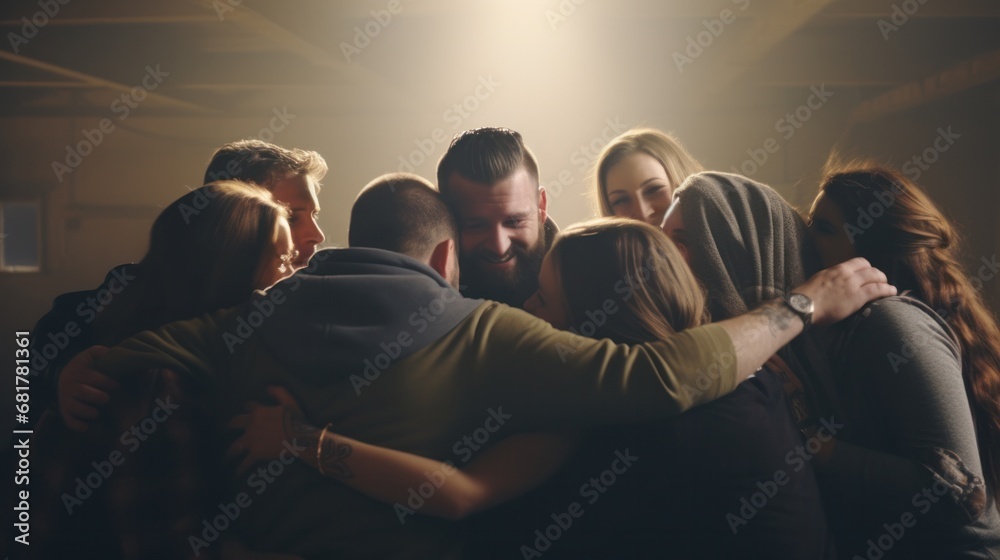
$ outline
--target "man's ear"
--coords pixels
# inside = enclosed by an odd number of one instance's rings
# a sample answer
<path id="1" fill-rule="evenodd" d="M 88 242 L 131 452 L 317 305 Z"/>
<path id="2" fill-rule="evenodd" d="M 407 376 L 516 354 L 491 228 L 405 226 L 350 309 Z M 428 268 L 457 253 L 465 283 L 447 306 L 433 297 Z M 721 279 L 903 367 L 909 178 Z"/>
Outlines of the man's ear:
<path id="1" fill-rule="evenodd" d="M 454 239 L 449 238 L 442 241 L 434 248 L 430 256 L 428 264 L 433 269 L 446 280 L 451 281 L 450 276 L 457 263 L 454 263 L 457 247 Z"/>
<path id="2" fill-rule="evenodd" d="M 539 219 L 540 223 L 544 223 L 547 218 L 547 192 L 543 186 L 539 186 L 539 197 L 538 201 L 539 209 Z"/>

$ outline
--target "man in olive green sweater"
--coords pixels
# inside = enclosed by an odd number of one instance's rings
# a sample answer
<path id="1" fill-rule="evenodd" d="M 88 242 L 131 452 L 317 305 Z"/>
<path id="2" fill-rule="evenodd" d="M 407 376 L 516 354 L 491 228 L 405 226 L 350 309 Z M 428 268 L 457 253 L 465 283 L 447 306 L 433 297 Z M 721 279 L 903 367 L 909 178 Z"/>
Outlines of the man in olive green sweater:
<path id="1" fill-rule="evenodd" d="M 803 330 L 804 321 L 779 299 L 733 320 L 692 329 L 655 343 L 631 346 L 587 338 L 558 330 L 525 312 L 495 302 L 463 298 L 457 291 L 456 227 L 432 186 L 416 176 L 393 175 L 378 179 L 363 190 L 352 210 L 350 248 L 318 252 L 310 267 L 238 307 L 144 332 L 110 351 L 98 366 L 118 379 L 152 368 L 168 368 L 194 387 L 196 399 L 210 403 L 215 417 L 204 435 L 220 449 L 228 447 L 224 424 L 250 400 L 264 400 L 268 385 L 285 385 L 298 400 L 311 422 L 350 437 L 442 460 L 455 461 L 466 448 L 476 451 L 518 431 L 601 424 L 639 422 L 671 416 L 730 392 L 781 347 Z M 297 461 L 274 462 L 238 477 L 230 467 L 231 478 L 217 488 L 219 506 L 187 537 L 193 554 L 201 554 L 223 531 L 218 516 L 239 517 L 232 532 L 253 550 L 291 552 L 305 557 L 392 558 L 449 558 L 461 556 L 461 536 L 453 524 L 418 515 L 400 520 L 393 508 L 369 499 Z M 828 323 L 845 317 L 869 300 L 894 293 L 882 274 L 860 259 L 818 274 L 796 290 L 814 301 L 813 322 Z M 290 443 L 288 458 L 304 452 Z"/>

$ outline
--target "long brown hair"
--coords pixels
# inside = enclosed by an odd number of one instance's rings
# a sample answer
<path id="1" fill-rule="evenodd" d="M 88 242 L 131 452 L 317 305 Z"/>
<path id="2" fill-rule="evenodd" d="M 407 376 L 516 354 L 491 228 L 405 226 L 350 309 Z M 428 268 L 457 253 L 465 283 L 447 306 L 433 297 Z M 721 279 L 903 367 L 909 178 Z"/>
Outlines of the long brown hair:
<path id="1" fill-rule="evenodd" d="M 704 293 L 678 250 L 662 231 L 646 223 L 626 218 L 599 218 L 567 228 L 557 236 L 550 250 L 550 254 L 562 283 L 570 313 L 571 325 L 583 335 L 598 338 L 608 338 L 619 343 L 638 343 L 658 340 L 708 321 Z"/>
<path id="2" fill-rule="evenodd" d="M 887 274 L 889 281 L 901 291 L 908 290 L 942 316 L 956 334 L 962 353 L 962 370 L 972 407 L 985 477 L 996 499 L 1000 503 L 1000 327 L 959 261 L 959 236 L 950 222 L 923 191 L 898 170 L 872 162 L 861 161 L 829 166 L 819 189 L 839 206 L 846 219 L 858 215 L 859 209 L 871 209 L 877 204 L 884 214 L 872 219 L 868 228 L 853 239 L 857 253 Z"/>
<path id="3" fill-rule="evenodd" d="M 191 191 L 167 207 L 156 219 L 151 229 L 149 249 L 143 259 L 135 267 L 135 280 L 112 299 L 98 316 L 95 326 L 103 344 L 114 344 L 141 331 L 238 304 L 248 299 L 255 287 L 259 267 L 273 247 L 273 238 L 279 219 L 288 217 L 289 209 L 274 200 L 270 192 L 259 186 L 237 181 L 219 181 Z"/>
<path id="4" fill-rule="evenodd" d="M 609 169 L 626 157 L 636 153 L 644 153 L 651 156 L 661 164 L 673 189 L 677 189 L 690 175 L 704 171 L 702 164 L 697 161 L 675 137 L 654 128 L 636 128 L 621 134 L 606 145 L 598 157 L 595 169 L 595 195 L 600 215 L 606 217 L 614 215 L 607 192 L 606 180 Z"/>

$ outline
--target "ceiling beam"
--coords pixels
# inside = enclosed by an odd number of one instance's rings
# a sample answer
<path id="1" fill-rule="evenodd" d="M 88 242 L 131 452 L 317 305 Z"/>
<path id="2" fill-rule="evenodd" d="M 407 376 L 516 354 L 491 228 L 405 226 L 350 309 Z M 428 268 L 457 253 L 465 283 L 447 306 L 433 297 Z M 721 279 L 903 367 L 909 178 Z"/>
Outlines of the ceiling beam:
<path id="1" fill-rule="evenodd" d="M 243 4 L 227 5 L 229 10 L 217 15 L 218 18 L 267 41 L 272 45 L 285 52 L 293 54 L 316 66 L 340 72 L 346 71 L 347 65 L 343 59 L 303 39 L 296 34 L 277 24 L 263 15 Z M 211 0 L 194 0 L 195 3 L 211 10 L 215 13 L 216 9 Z"/>
<path id="2" fill-rule="evenodd" d="M 759 67 L 770 52 L 803 27 L 834 0 L 773 0 L 766 2 L 758 0 L 747 5 L 746 10 L 741 12 L 735 3 L 732 13 L 749 18 L 729 24 L 733 29 L 723 28 L 717 39 L 718 45 L 710 44 L 705 50 L 719 50 L 710 53 L 713 63 L 707 64 L 699 71 L 704 72 L 696 87 L 719 91 L 723 91 L 749 72 Z"/>
<path id="3" fill-rule="evenodd" d="M 89 85 L 96 86 L 123 93 L 130 94 L 135 86 L 130 86 L 73 70 L 60 66 L 0 49 L 0 59 L 6 60 L 21 65 L 45 71 L 57 75 L 69 78 Z M 151 100 L 167 106 L 184 109 L 201 113 L 212 113 L 210 109 L 152 91 L 147 91 L 147 97 Z"/>
<path id="4" fill-rule="evenodd" d="M 948 96 L 963 92 L 977 86 L 1000 79 L 1000 50 L 995 50 L 965 61 L 922 79 L 910 82 L 864 102 L 851 115 L 851 124 L 870 122 L 891 114 L 915 108 Z"/>
<path id="5" fill-rule="evenodd" d="M 933 0 L 920 5 L 912 14 L 906 14 L 908 18 L 919 19 L 944 18 L 1000 18 L 1000 3 L 993 0 L 950 0 L 943 2 Z M 873 2 L 869 0 L 838 0 L 821 14 L 822 19 L 870 19 L 874 20 L 891 17 L 893 13 L 892 2 Z M 902 8 L 902 0 L 896 0 L 894 4 Z"/>
<path id="6" fill-rule="evenodd" d="M 20 81 L 0 81 L 0 88 L 23 88 L 46 89 L 102 89 L 104 86 L 97 85 L 89 83 L 60 81 L 32 81 L 22 80 Z"/>
<path id="7" fill-rule="evenodd" d="M 146 15 L 124 16 L 75 17 L 51 17 L 45 26 L 61 27 L 74 26 L 123 25 L 162 24 L 197 24 L 218 23 L 218 18 L 207 15 Z M 0 26 L 20 27 L 25 23 L 21 20 L 0 20 Z"/>
<path id="8" fill-rule="evenodd" d="M 778 87 L 799 87 L 822 84 L 847 87 L 878 87 L 895 86 L 925 75 L 928 57 L 920 57 L 921 37 L 899 38 L 906 44 L 901 48 L 889 48 L 873 24 L 867 33 L 853 33 L 850 41 L 844 41 L 844 33 L 839 26 L 820 26 L 810 29 L 808 33 L 799 33 L 781 48 L 768 55 L 766 61 L 745 76 L 741 83 Z M 828 53 L 821 57 L 816 53 Z M 915 50 L 909 46 L 915 43 Z"/>

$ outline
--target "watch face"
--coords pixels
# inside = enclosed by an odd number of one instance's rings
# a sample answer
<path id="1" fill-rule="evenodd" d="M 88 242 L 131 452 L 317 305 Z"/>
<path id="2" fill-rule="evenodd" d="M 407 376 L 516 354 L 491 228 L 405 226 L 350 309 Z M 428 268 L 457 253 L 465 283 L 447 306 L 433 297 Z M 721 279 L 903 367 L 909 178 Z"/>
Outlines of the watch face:
<path id="1" fill-rule="evenodd" d="M 793 308 L 802 313 L 808 313 L 812 312 L 812 301 L 805 295 L 797 293 L 792 293 L 788 298 L 788 302 Z"/>

